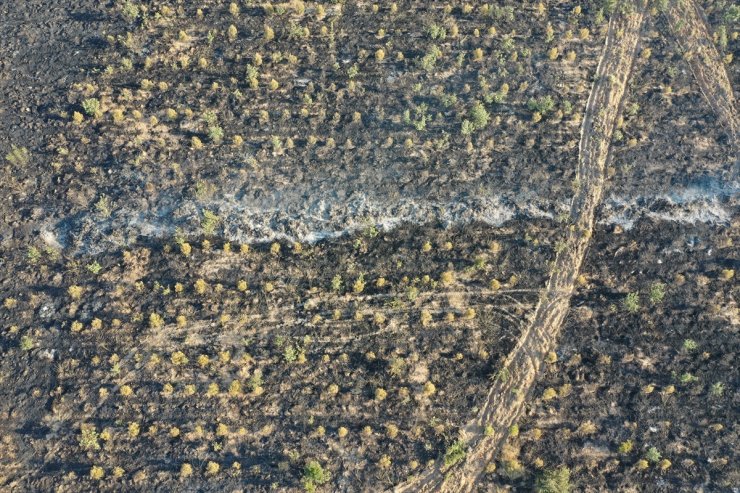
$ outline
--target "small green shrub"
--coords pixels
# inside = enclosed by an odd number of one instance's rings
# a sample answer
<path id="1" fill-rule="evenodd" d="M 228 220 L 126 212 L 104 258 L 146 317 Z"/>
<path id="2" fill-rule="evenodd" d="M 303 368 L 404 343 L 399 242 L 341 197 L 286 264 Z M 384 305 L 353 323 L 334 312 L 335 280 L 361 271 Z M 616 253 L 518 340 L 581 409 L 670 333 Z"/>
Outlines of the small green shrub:
<path id="1" fill-rule="evenodd" d="M 327 483 L 330 479 L 330 474 L 326 471 L 324 469 L 318 461 L 310 461 L 305 465 L 302 480 L 302 482 L 306 491 L 311 492 L 315 491 L 316 487 Z"/>
<path id="2" fill-rule="evenodd" d="M 427 71 L 431 71 L 435 66 L 438 58 L 442 56 L 442 52 L 436 45 L 432 45 L 430 49 L 427 52 L 422 58 L 419 63 L 421 68 Z"/>
<path id="3" fill-rule="evenodd" d="M 680 383 L 684 384 L 688 384 L 693 383 L 698 381 L 698 377 L 690 373 L 686 372 L 687 373 L 682 374 L 679 379 Z"/>
<path id="4" fill-rule="evenodd" d="M 25 351 L 30 351 L 34 346 L 34 341 L 30 336 L 26 335 L 25 335 L 21 337 L 20 344 L 20 348 Z"/>
<path id="5" fill-rule="evenodd" d="M 82 103 L 82 107 L 85 113 L 89 116 L 95 117 L 99 116 L 101 112 L 100 107 L 100 101 L 96 98 L 85 99 Z"/>
<path id="6" fill-rule="evenodd" d="M 461 127 L 461 131 L 462 135 L 467 136 L 471 135 L 475 131 L 475 127 L 472 122 L 466 119 L 462 121 Z"/>
<path id="7" fill-rule="evenodd" d="M 355 63 L 347 70 L 347 74 L 350 79 L 352 79 L 359 75 L 360 69 L 359 71 L 359 66 Z"/>
<path id="8" fill-rule="evenodd" d="M 121 11 L 123 15 L 127 20 L 131 22 L 135 20 L 139 16 L 140 10 L 138 5 L 132 2 L 127 0 L 121 7 Z"/>
<path id="9" fill-rule="evenodd" d="M 201 221 L 201 226 L 203 233 L 207 236 L 212 236 L 215 232 L 216 228 L 220 222 L 220 218 L 216 214 L 211 211 L 207 209 L 203 211 L 203 217 Z"/>
<path id="10" fill-rule="evenodd" d="M 612 14 L 614 13 L 619 5 L 619 4 L 618 0 L 603 0 L 603 8 L 607 13 Z"/>
<path id="11" fill-rule="evenodd" d="M 659 451 L 658 451 L 656 447 L 650 447 L 646 453 L 645 455 L 645 459 L 652 463 L 657 463 L 661 460 L 661 455 Z"/>
<path id="12" fill-rule="evenodd" d="M 536 99 L 531 97 L 527 104 L 529 109 L 533 112 L 537 112 L 543 115 L 545 115 L 554 109 L 555 103 L 551 96 L 547 95 Z"/>
<path id="13" fill-rule="evenodd" d="M 562 466 L 555 469 L 543 472 L 536 480 L 535 491 L 538 493 L 569 493 L 571 489 L 570 480 L 570 470 L 566 467 Z"/>
<path id="14" fill-rule="evenodd" d="M 429 26 L 428 31 L 430 38 L 434 40 L 444 40 L 447 35 L 446 29 L 438 24 L 433 24 Z"/>
<path id="15" fill-rule="evenodd" d="M 283 356 L 286 362 L 291 363 L 297 360 L 298 354 L 296 348 L 291 345 L 289 345 L 285 347 Z"/>
<path id="16" fill-rule="evenodd" d="M 719 397 L 723 395 L 724 394 L 725 386 L 722 382 L 717 382 L 713 384 L 712 384 L 710 388 L 710 392 L 712 396 Z"/>
<path id="17" fill-rule="evenodd" d="M 110 217 L 111 213 L 109 197 L 103 196 L 95 203 L 95 208 L 98 213 L 101 217 L 106 218 Z"/>
<path id="18" fill-rule="evenodd" d="M 683 343 L 683 349 L 688 352 L 694 351 L 697 349 L 698 345 L 695 340 L 691 339 L 685 339 Z"/>
<path id="19" fill-rule="evenodd" d="M 40 250 L 36 247 L 31 245 L 28 249 L 27 254 L 27 258 L 30 264 L 35 264 L 39 262 L 41 258 L 41 254 Z"/>
<path id="20" fill-rule="evenodd" d="M 339 275 L 337 275 L 332 278 L 331 287 L 332 291 L 336 292 L 338 293 L 342 288 L 342 277 Z"/>
<path id="21" fill-rule="evenodd" d="M 460 462 L 465 458 L 466 454 L 465 445 L 462 440 L 458 440 L 454 442 L 446 449 L 445 454 L 443 459 L 445 467 L 449 468 Z"/>
<path id="22" fill-rule="evenodd" d="M 25 166 L 30 162 L 30 154 L 27 148 L 23 147 L 18 147 L 13 145 L 10 152 L 6 154 L 5 159 L 10 163 L 14 165 Z"/>
<path id="23" fill-rule="evenodd" d="M 730 5 L 725 13 L 724 18 L 725 22 L 729 24 L 734 24 L 740 22 L 740 5 Z"/>
<path id="24" fill-rule="evenodd" d="M 208 128 L 208 134 L 209 138 L 212 142 L 216 144 L 220 144 L 223 140 L 224 136 L 224 131 L 219 125 L 215 125 Z"/>
<path id="25" fill-rule="evenodd" d="M 485 127 L 488 123 L 490 118 L 489 114 L 482 103 L 476 102 L 470 112 L 470 120 L 474 126 L 477 131 Z"/>
<path id="26" fill-rule="evenodd" d="M 87 424 L 83 424 L 81 427 L 81 434 L 78 441 L 80 446 L 84 450 L 89 451 L 93 451 L 100 450 L 99 435 L 94 426 Z"/>
<path id="27" fill-rule="evenodd" d="M 627 295 L 623 301 L 623 305 L 626 310 L 630 313 L 635 313 L 639 311 L 640 305 L 639 300 L 639 296 L 638 292 L 632 292 L 627 294 Z"/>
<path id="28" fill-rule="evenodd" d="M 659 282 L 652 284 L 649 292 L 649 296 L 650 302 L 654 305 L 658 304 L 663 302 L 665 295 L 665 285 Z"/>

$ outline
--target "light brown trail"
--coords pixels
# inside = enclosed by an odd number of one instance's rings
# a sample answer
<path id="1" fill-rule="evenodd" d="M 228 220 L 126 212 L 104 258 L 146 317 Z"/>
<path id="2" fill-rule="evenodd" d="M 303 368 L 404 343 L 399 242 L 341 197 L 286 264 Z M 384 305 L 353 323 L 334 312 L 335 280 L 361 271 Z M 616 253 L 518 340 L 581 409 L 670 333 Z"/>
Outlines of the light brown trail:
<path id="1" fill-rule="evenodd" d="M 477 416 L 462 429 L 462 437 L 469 448 L 463 462 L 447 470 L 442 462 L 393 489 L 396 493 L 437 491 L 444 492 L 468 492 L 474 489 L 486 467 L 494 458 L 508 437 L 510 425 L 518 423 L 547 353 L 554 349 L 592 233 L 596 209 L 601 199 L 610 144 L 637 49 L 644 17 L 644 9 L 632 8 L 629 12 L 619 11 L 612 16 L 582 124 L 577 171 L 578 188 L 572 201 L 565 248 L 557 254 L 549 281 L 542 292 L 531 321 L 524 329 L 516 346 L 506 359 Z M 484 433 L 487 426 L 492 427 L 493 433 Z"/>

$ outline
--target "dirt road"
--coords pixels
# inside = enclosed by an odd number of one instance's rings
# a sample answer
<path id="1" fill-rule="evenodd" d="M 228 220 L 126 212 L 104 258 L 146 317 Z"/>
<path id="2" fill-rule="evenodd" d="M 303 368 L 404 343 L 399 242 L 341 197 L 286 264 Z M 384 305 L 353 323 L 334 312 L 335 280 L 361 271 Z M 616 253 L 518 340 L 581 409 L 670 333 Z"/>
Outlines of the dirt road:
<path id="1" fill-rule="evenodd" d="M 601 199 L 610 144 L 638 44 L 644 13 L 637 9 L 630 13 L 617 12 L 612 17 L 582 125 L 577 176 L 578 188 L 571 205 L 569 228 L 565 248 L 557 255 L 550 279 L 540 298 L 532 320 L 523 332 L 517 345 L 507 358 L 479 413 L 463 430 L 463 438 L 469 448 L 462 465 L 446 470 L 442 461 L 434 468 L 395 488 L 395 492 L 428 491 L 462 492 L 473 490 L 488 463 L 493 460 L 508 436 L 510 426 L 516 423 L 522 414 L 534 383 L 548 352 L 554 349 L 590 239 L 597 207 Z M 491 426 L 494 432 L 485 434 L 486 426 Z"/>

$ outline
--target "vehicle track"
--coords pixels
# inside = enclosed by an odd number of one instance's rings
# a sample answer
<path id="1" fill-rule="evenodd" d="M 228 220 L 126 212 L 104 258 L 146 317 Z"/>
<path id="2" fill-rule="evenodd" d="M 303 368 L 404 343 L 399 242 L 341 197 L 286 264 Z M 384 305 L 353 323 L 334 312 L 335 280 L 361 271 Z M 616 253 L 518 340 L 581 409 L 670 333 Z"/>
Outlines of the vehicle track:
<path id="1" fill-rule="evenodd" d="M 705 99 L 719 119 L 728 134 L 735 158 L 732 175 L 735 179 L 740 178 L 740 136 L 733 89 L 722 59 L 709 33 L 709 29 L 703 12 L 694 0 L 672 1 L 665 13 L 668 26 L 688 65 Z"/>
<path id="2" fill-rule="evenodd" d="M 433 491 L 456 492 L 472 492 L 487 465 L 491 462 L 509 435 L 509 427 L 517 422 L 522 414 L 546 354 L 554 348 L 590 239 L 594 223 L 596 209 L 601 199 L 609 147 L 636 52 L 644 17 L 644 8 L 621 9 L 612 16 L 582 125 L 577 171 L 578 189 L 572 201 L 566 247 L 557 254 L 551 276 L 541 295 L 531 322 L 523 331 L 518 343 L 502 365 L 501 378 L 496 378 L 481 409 L 475 418 L 462 429 L 462 438 L 469 448 L 464 461 L 459 466 L 447 468 L 441 460 L 432 468 L 393 489 L 396 493 Z M 493 433 L 484 433 L 487 426 L 493 427 Z"/>

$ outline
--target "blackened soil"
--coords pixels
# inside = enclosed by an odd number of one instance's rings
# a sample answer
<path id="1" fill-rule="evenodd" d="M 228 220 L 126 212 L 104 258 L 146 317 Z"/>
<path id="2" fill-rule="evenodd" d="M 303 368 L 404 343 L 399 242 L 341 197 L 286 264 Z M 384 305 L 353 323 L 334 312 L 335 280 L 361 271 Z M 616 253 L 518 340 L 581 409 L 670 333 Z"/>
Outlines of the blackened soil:
<path id="1" fill-rule="evenodd" d="M 740 268 L 737 229 L 690 227 L 642 222 L 629 234 L 616 235 L 603 230 L 596 234 L 584 273 L 589 282 L 576 297 L 563 332 L 557 360 L 538 384 L 530 414 L 521 422 L 521 438 L 509 442 L 524 470 L 514 473 L 502 462 L 480 487 L 486 492 L 495 486 L 528 490 L 542 471 L 566 465 L 571 471 L 571 482 L 578 491 L 731 491 L 738 483 L 737 454 L 738 364 L 738 285 L 734 278 L 727 278 L 729 270 Z M 626 295 L 637 291 L 640 306 L 631 314 L 625 307 Z M 657 282 L 663 285 L 666 295 L 660 302 L 650 296 Z M 547 389 L 556 391 L 556 397 L 544 398 Z M 628 441 L 632 448 L 619 450 Z M 648 451 L 654 447 L 660 458 Z M 639 463 L 647 459 L 646 469 Z"/>
<path id="2" fill-rule="evenodd" d="M 178 244 L 144 243 L 134 249 L 92 257 L 66 257 L 49 250 L 29 259 L 24 252 L 6 252 L 14 271 L 2 281 L 3 356 L 2 367 L 7 450 L 11 450 L 3 485 L 13 491 L 47 490 L 64 485 L 84 490 L 129 488 L 144 491 L 175 486 L 184 462 L 195 468 L 191 486 L 213 491 L 245 486 L 249 491 L 300 486 L 305 462 L 317 459 L 331 474 L 334 488 L 351 491 L 393 485 L 430 460 L 439 459 L 483 397 L 501 359 L 511 350 L 544 282 L 557 240 L 554 223 L 515 223 L 496 230 L 484 225 L 448 230 L 432 227 L 403 226 L 391 232 L 379 232 L 370 227 L 360 235 L 314 245 L 253 245 L 249 252 L 213 239 L 210 245 L 194 244 L 186 257 Z M 81 446 L 82 427 L 94 426 L 97 445 Z M 103 467 L 107 479 L 98 482 L 89 476 L 93 467 Z M 223 472 L 209 476 L 204 471 L 209 460 L 220 465 Z M 125 470 L 120 478 L 112 478 L 116 466 Z M 162 326 L 151 318 L 152 313 L 162 317 Z M 74 286 L 82 289 L 76 300 Z"/>

